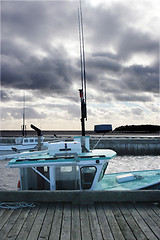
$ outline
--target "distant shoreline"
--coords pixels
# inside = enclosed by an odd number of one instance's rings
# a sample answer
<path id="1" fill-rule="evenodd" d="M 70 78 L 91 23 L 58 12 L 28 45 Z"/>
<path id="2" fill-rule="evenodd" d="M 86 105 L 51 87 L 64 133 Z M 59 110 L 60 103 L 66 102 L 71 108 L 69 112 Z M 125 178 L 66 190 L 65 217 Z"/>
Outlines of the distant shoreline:
<path id="1" fill-rule="evenodd" d="M 42 135 L 45 136 L 55 136 L 53 135 L 62 136 L 74 136 L 81 135 L 81 131 L 79 130 L 44 130 L 43 132 L 42 130 Z M 160 132 L 152 132 L 136 131 L 138 132 L 132 131 L 125 131 L 119 132 L 113 131 L 105 134 L 106 136 L 109 135 L 144 135 L 152 135 L 159 136 L 160 134 Z M 3 137 L 18 137 L 22 136 L 22 131 L 20 130 L 1 130 L 0 132 L 0 136 Z M 87 132 L 86 130 L 86 135 L 102 135 L 102 133 L 96 133 L 92 130 L 88 130 Z M 27 136 L 35 136 L 36 134 L 36 132 L 32 130 L 27 130 Z"/>

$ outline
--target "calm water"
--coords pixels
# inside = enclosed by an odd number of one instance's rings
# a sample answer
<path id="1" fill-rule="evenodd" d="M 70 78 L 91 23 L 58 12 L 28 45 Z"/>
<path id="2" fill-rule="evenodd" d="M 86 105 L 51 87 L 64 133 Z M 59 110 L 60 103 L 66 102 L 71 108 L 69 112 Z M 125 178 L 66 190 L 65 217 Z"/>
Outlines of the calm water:
<path id="1" fill-rule="evenodd" d="M 106 173 L 123 172 L 141 170 L 145 170 L 160 169 L 160 156 L 116 156 L 116 157 L 110 160 Z M 7 168 L 4 166 L 8 164 L 8 161 L 4 160 L 0 160 L 0 190 L 16 190 L 17 188 L 17 183 L 19 179 L 19 169 L 13 169 Z"/>

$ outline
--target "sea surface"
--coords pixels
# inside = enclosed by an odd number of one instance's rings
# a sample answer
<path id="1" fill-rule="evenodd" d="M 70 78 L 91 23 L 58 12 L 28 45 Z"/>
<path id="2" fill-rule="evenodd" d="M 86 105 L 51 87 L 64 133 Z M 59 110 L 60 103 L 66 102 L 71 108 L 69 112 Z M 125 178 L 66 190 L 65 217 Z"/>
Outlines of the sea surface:
<path id="1" fill-rule="evenodd" d="M 160 169 L 160 156 L 116 156 L 116 157 L 110 160 L 106 173 L 125 172 L 132 171 L 145 170 L 149 170 Z M 0 190 L 17 190 L 17 183 L 19 179 L 19 169 L 15 168 L 10 168 L 6 167 L 9 161 L 4 159 L 0 160 Z"/>

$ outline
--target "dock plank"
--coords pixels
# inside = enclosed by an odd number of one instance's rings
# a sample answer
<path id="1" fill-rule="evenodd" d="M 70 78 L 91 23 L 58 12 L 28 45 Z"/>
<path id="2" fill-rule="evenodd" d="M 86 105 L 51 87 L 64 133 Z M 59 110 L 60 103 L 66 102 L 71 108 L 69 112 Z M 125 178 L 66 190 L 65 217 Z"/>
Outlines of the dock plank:
<path id="1" fill-rule="evenodd" d="M 158 216 L 159 218 L 160 216 L 160 202 L 157 206 L 157 204 L 152 204 L 151 207 Z"/>
<path id="2" fill-rule="evenodd" d="M 151 229 L 146 223 L 142 217 L 140 213 L 141 212 L 140 208 L 137 212 L 137 210 L 133 205 L 129 204 L 128 203 L 127 207 L 131 213 L 133 217 L 143 232 L 148 239 L 157 240 L 159 239 L 155 236 L 155 235 Z"/>
<path id="3" fill-rule="evenodd" d="M 125 240 L 125 239 L 117 222 L 116 218 L 115 218 L 113 209 L 111 209 L 111 204 L 106 204 L 106 203 L 103 205 L 106 216 L 107 220 L 108 218 L 109 225 L 115 240 Z"/>
<path id="4" fill-rule="evenodd" d="M 63 216 L 62 225 L 61 234 L 61 238 L 59 239 L 64 240 L 70 240 L 71 226 L 71 204 L 69 203 L 65 203 L 67 204 L 64 204 Z"/>
<path id="5" fill-rule="evenodd" d="M 11 229 L 7 235 L 8 236 L 4 239 L 8 240 L 11 239 L 13 240 L 16 239 L 26 219 L 30 211 L 30 209 L 28 208 L 24 208 L 26 209 L 23 209 L 17 219 L 14 224 L 13 224 Z"/>
<path id="6" fill-rule="evenodd" d="M 23 209 L 18 209 L 14 210 L 10 216 L 1 229 L 0 234 L 0 238 L 1 240 L 5 239 L 8 233 L 11 229 L 14 223 L 18 217 L 22 210 Z"/>
<path id="7" fill-rule="evenodd" d="M 136 239 L 126 220 L 123 215 L 119 209 L 119 204 L 115 205 L 116 204 L 112 204 L 111 207 L 115 217 L 121 230 L 121 231 L 123 234 L 125 238 L 125 239 L 136 240 Z"/>
<path id="8" fill-rule="evenodd" d="M 5 209 L 5 211 L 3 208 L 3 215 L 2 213 L 0 220 L 1 218 L 0 225 L 0 231 L 6 222 L 10 217 L 14 210 L 9 210 Z"/>
<path id="9" fill-rule="evenodd" d="M 37 215 L 40 205 L 36 205 L 34 208 L 30 209 L 30 211 L 26 219 L 25 220 L 20 232 L 19 233 L 16 240 L 23 240 L 21 239 L 25 240 L 28 239 L 28 236 L 31 230 L 33 224 Z"/>
<path id="10" fill-rule="evenodd" d="M 40 233 L 38 239 L 39 240 L 47 240 L 50 233 L 51 228 L 53 219 L 55 212 L 55 204 L 49 204 L 48 207 L 45 218 L 43 222 L 42 229 L 41 227 Z"/>
<path id="11" fill-rule="evenodd" d="M 143 206 L 149 215 L 158 226 L 160 229 L 160 214 L 158 217 L 158 213 L 157 215 L 154 210 L 152 208 L 152 203 L 149 208 L 147 204 L 143 204 Z"/>
<path id="12" fill-rule="evenodd" d="M 127 223 L 131 229 L 133 233 L 137 240 L 147 240 L 146 236 L 143 233 L 141 229 L 134 219 L 130 212 L 129 211 L 126 206 L 126 204 L 119 204 L 119 208 L 121 212 L 122 213 L 124 218 L 125 218 Z"/>
<path id="13" fill-rule="evenodd" d="M 90 228 L 90 224 L 88 215 L 87 206 L 85 205 L 81 205 L 80 208 L 80 217 L 81 229 L 82 239 L 92 240 L 92 237 Z"/>
<path id="14" fill-rule="evenodd" d="M 98 220 L 97 215 L 95 209 L 96 208 L 92 205 L 91 205 L 89 206 L 88 207 L 88 214 L 90 222 L 91 231 L 92 237 L 93 240 L 103 240 L 102 234 L 101 231 Z"/>
<path id="15" fill-rule="evenodd" d="M 103 209 L 102 205 L 98 204 L 96 204 L 95 209 L 96 207 L 97 217 L 98 215 L 99 226 L 100 226 L 103 238 L 104 239 L 110 240 L 114 240 L 114 238 L 111 231 L 110 227 Z"/>
<path id="16" fill-rule="evenodd" d="M 79 205 L 72 205 L 72 217 L 71 222 L 72 220 L 71 224 L 72 226 L 71 229 L 72 227 L 71 232 L 71 240 L 81 240 L 81 232 L 80 217 L 80 212 Z"/>
<path id="17" fill-rule="evenodd" d="M 44 220 L 46 214 L 47 208 L 47 204 L 42 204 L 39 209 L 34 222 L 28 236 L 28 239 L 33 240 L 38 239 L 39 234 Z"/>
<path id="18" fill-rule="evenodd" d="M 5 211 L 5 209 L 1 208 L 0 209 L 0 218 L 2 216 Z"/>
<path id="19" fill-rule="evenodd" d="M 145 209 L 143 208 L 143 204 L 139 203 L 138 205 L 137 203 L 135 207 L 142 217 L 148 226 L 150 228 L 151 228 L 154 233 L 155 237 L 156 240 L 156 236 L 158 240 L 160 237 L 160 229 L 157 225 L 149 215 Z"/>
<path id="20" fill-rule="evenodd" d="M 54 217 L 52 223 L 51 232 L 50 230 L 49 240 L 53 240 L 53 239 L 57 240 L 60 239 L 61 229 L 62 222 L 63 212 L 63 204 L 61 203 L 57 203 L 56 205 Z"/>

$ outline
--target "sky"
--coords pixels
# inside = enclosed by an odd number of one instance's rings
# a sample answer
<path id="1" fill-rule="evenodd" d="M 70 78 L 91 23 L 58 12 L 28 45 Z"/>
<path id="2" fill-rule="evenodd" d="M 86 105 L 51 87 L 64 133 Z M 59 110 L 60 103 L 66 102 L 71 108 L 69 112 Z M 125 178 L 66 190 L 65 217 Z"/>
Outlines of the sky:
<path id="1" fill-rule="evenodd" d="M 23 96 L 25 92 L 25 112 L 27 129 L 31 129 L 29 124 L 33 124 L 44 130 L 81 130 L 79 89 L 81 88 L 80 58 L 78 20 L 78 13 L 79 1 L 68 0 L 62 1 L 51 0 L 47 1 L 27 1 L 1 0 L 1 7 L 1 124 L 0 129 L 4 130 L 21 129 L 23 109 Z M 86 65 L 87 93 L 87 108 L 88 116 L 86 124 L 86 130 L 93 130 L 95 124 L 112 124 L 113 129 L 121 125 L 160 124 L 160 93 L 159 62 L 159 29 L 160 17 L 159 0 L 82 0 L 84 37 Z"/>

